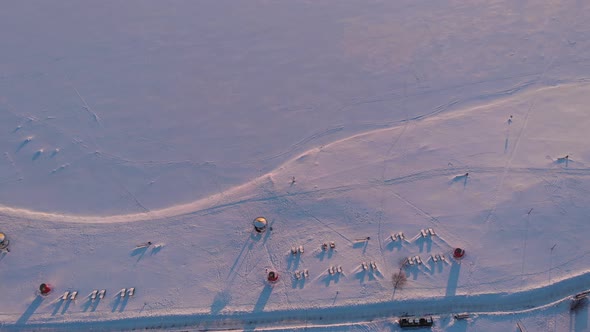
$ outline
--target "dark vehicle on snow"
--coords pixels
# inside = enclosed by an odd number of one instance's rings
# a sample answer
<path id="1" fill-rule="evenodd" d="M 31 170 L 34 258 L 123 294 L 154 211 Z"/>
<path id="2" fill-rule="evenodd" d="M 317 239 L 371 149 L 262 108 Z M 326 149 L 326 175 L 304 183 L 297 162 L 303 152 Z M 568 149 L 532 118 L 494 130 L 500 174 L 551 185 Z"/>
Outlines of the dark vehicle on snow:
<path id="1" fill-rule="evenodd" d="M 399 324 L 401 328 L 412 328 L 425 327 L 429 327 L 433 326 L 433 320 L 431 316 L 427 317 L 401 317 L 399 320 Z"/>

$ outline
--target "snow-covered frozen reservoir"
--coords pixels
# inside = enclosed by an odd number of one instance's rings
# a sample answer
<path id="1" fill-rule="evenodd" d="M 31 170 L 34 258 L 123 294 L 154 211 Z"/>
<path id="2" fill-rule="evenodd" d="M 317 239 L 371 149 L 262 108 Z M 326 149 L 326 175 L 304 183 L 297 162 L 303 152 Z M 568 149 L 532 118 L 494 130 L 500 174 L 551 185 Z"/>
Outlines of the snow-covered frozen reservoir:
<path id="1" fill-rule="evenodd" d="M 399 331 L 398 318 L 406 314 L 433 317 L 433 331 L 510 331 L 521 327 L 530 331 L 589 331 L 587 306 L 570 310 L 574 295 L 588 290 L 590 255 L 588 216 L 590 212 L 590 132 L 590 83 L 589 4 L 578 1 L 470 1 L 315 2 L 221 1 L 175 2 L 139 1 L 61 2 L 6 3 L 0 15 L 0 231 L 8 238 L 10 252 L 1 252 L 0 330 L 117 330 L 147 328 L 166 330 L 246 329 L 338 331 L 345 330 Z M 408 280 L 394 289 L 392 275 L 403 273 Z M 49 283 L 53 290 L 46 296 L 37 295 L 40 283 Z M 252 225 L 257 216 L 267 219 L 260 234 Z M 455 247 L 466 250 L 463 258 L 452 258 Z M 277 272 L 278 280 L 268 283 L 268 271 Z M 465 320 L 452 318 L 459 313 L 470 313 Z"/>

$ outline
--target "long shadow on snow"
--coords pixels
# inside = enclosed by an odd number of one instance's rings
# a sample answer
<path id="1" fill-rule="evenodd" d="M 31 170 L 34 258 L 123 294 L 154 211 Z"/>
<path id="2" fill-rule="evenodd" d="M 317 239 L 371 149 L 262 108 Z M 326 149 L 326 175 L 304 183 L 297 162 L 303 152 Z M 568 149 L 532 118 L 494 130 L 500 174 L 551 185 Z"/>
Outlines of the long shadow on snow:
<path id="1" fill-rule="evenodd" d="M 581 304 L 577 309 L 571 310 L 570 315 L 570 327 L 569 331 L 575 332 L 579 332 L 588 331 L 588 311 L 589 309 L 587 299 L 585 302 Z"/>
<path id="2" fill-rule="evenodd" d="M 149 317 L 141 317 L 114 319 L 108 319 L 99 324 L 106 324 L 110 330 L 128 330 L 141 328 L 154 328 L 165 329 L 172 326 L 208 326 L 244 328 L 247 324 L 277 324 L 288 319 L 298 319 L 312 324 L 345 317 L 349 321 L 360 320 L 365 321 L 369 318 L 400 316 L 404 314 L 421 315 L 427 314 L 438 315 L 456 312 L 468 312 L 472 313 L 483 312 L 516 311 L 543 306 L 558 301 L 571 300 L 571 295 L 587 290 L 590 279 L 590 271 L 543 287 L 514 292 L 510 290 L 500 293 L 490 293 L 427 298 L 404 299 L 342 306 L 319 307 L 302 313 L 300 309 L 286 309 L 252 312 L 235 312 L 231 314 L 212 315 L 211 313 L 175 314 L 155 314 Z M 30 330 L 45 328 L 61 331 L 76 329 L 78 330 L 96 328 L 98 321 L 55 321 L 29 324 L 25 325 Z M 39 305 L 42 300 L 37 298 L 15 324 L 4 323 L 3 328 L 9 330 L 25 323 Z M 256 306 L 261 311 L 270 296 L 271 289 L 265 288 Z M 579 330 L 583 327 L 584 318 L 580 317 Z"/>
<path id="3" fill-rule="evenodd" d="M 162 247 L 161 244 L 160 246 L 152 247 L 150 254 L 151 256 L 152 254 L 152 256 L 157 254 L 161 251 Z"/>
<path id="4" fill-rule="evenodd" d="M 402 240 L 395 240 L 397 241 L 390 240 L 386 247 L 386 249 L 390 251 L 394 251 L 394 249 L 398 249 L 396 250 L 399 251 L 402 249 L 403 243 L 402 245 Z"/>
<path id="5" fill-rule="evenodd" d="M 146 247 L 141 247 L 133 249 L 130 254 L 131 257 L 137 256 L 137 262 L 139 262 L 143 257 L 147 251 L 148 249 L 147 245 Z"/>
<path id="6" fill-rule="evenodd" d="M 127 297 L 124 297 L 121 301 L 119 305 L 119 310 L 117 311 L 122 312 L 123 312 L 128 302 L 129 298 L 129 296 L 125 296 Z"/>
<path id="7" fill-rule="evenodd" d="M 259 241 L 261 237 L 260 233 L 256 233 L 255 231 L 252 231 L 250 238 L 246 239 L 239 253 L 229 271 L 228 276 L 228 281 L 232 275 L 235 277 L 237 269 L 238 271 L 243 261 L 243 257 L 253 248 L 254 242 Z M 230 281 L 234 280 L 232 278 Z"/>
<path id="8" fill-rule="evenodd" d="M 456 183 L 463 183 L 463 187 L 466 187 L 468 179 L 468 173 L 464 174 L 455 176 L 451 181 L 451 184 Z"/>
<path id="9" fill-rule="evenodd" d="M 82 306 L 82 310 L 83 312 L 87 312 L 89 310 L 93 313 L 96 309 L 100 301 L 101 300 L 97 298 L 94 300 L 90 299 L 90 295 L 88 295 L 85 302 Z"/>
<path id="10" fill-rule="evenodd" d="M 362 248 L 363 249 L 362 253 L 365 254 L 368 246 L 368 242 L 370 241 L 358 241 L 353 243 L 353 248 L 358 249 L 358 248 Z"/>
<path id="11" fill-rule="evenodd" d="M 426 250 L 427 253 L 432 251 L 432 243 L 433 242 L 430 236 L 426 237 L 426 238 L 421 236 L 415 240 L 415 244 L 419 247 L 419 252 L 422 253 Z"/>
<path id="12" fill-rule="evenodd" d="M 273 288 L 272 286 L 267 284 L 262 291 L 254 307 L 253 312 L 259 312 L 263 311 L 265 306 L 267 303 L 270 296 L 272 292 Z"/>
<path id="13" fill-rule="evenodd" d="M 264 235 L 262 244 L 265 245 L 269 238 L 273 230 L 273 226 L 275 221 L 271 221 L 266 230 Z"/>
<path id="14" fill-rule="evenodd" d="M 114 312 L 118 310 L 119 312 L 123 312 L 127 304 L 129 296 L 121 297 L 121 292 L 120 292 L 115 295 L 115 297 L 112 302 L 112 307 L 113 305 L 111 312 Z"/>
<path id="15" fill-rule="evenodd" d="M 25 139 L 25 140 L 21 142 L 15 151 L 17 153 L 22 149 L 30 142 L 32 141 L 29 139 Z"/>
<path id="16" fill-rule="evenodd" d="M 417 280 L 419 275 L 422 273 L 425 273 L 424 270 L 430 270 L 426 267 L 423 267 L 423 264 L 421 265 L 417 264 L 411 265 L 405 265 L 405 269 L 406 275 L 412 279 L 413 280 Z M 427 272 L 430 273 L 430 272 L 431 271 Z"/>
<path id="17" fill-rule="evenodd" d="M 366 270 L 362 270 L 362 269 L 357 272 L 356 272 L 354 276 L 356 280 L 357 279 L 358 279 L 360 284 L 363 284 L 367 275 L 368 274 Z"/>
<path id="18" fill-rule="evenodd" d="M 323 282 L 324 282 L 326 287 L 329 287 L 330 283 L 333 281 L 334 284 L 338 283 L 341 275 L 340 273 L 336 273 L 332 275 L 328 273 L 323 277 L 322 278 Z"/>
<path id="19" fill-rule="evenodd" d="M 297 269 L 299 265 L 301 257 L 300 258 L 301 255 L 299 253 L 295 254 L 290 253 L 288 254 L 287 263 L 287 269 L 289 270 L 293 269 Z"/>
<path id="20" fill-rule="evenodd" d="M 54 309 L 51 315 L 54 316 L 58 313 L 61 307 L 64 302 L 61 298 L 57 300 L 55 301 L 57 302 L 53 303 Z"/>
<path id="21" fill-rule="evenodd" d="M 558 164 L 564 165 L 566 168 L 568 167 L 570 162 L 572 162 L 572 160 L 568 157 L 570 156 L 565 156 L 567 157 L 561 157 L 556 160 L 555 163 Z"/>
<path id="22" fill-rule="evenodd" d="M 456 263 L 458 262 L 453 261 L 452 264 L 447 285 L 445 296 L 449 297 L 450 296 L 455 296 L 458 282 L 459 275 L 461 264 Z"/>
<path id="23" fill-rule="evenodd" d="M 211 303 L 210 312 L 213 314 L 218 314 L 223 308 L 227 306 L 227 305 L 231 299 L 231 295 L 230 294 L 227 290 L 224 290 L 219 292 L 215 295 L 212 305 Z"/>
<path id="24" fill-rule="evenodd" d="M 35 299 L 33 301 L 17 321 L 16 320 L 16 325 L 21 325 L 25 324 L 28 320 L 34 313 L 39 306 L 40 306 L 44 299 L 41 295 L 37 295 Z"/>
<path id="25" fill-rule="evenodd" d="M 335 249 L 325 249 L 327 250 L 322 249 L 322 250 L 316 253 L 315 256 L 317 258 L 321 261 L 322 261 L 326 258 L 329 259 L 331 259 L 335 251 Z"/>
<path id="26" fill-rule="evenodd" d="M 298 288 L 300 289 L 304 288 L 306 280 L 306 278 L 302 276 L 301 275 L 300 279 L 295 278 L 297 277 L 292 277 L 292 287 L 293 289 Z"/>
<path id="27" fill-rule="evenodd" d="M 461 320 L 453 319 L 452 316 L 448 316 L 440 318 L 435 324 L 439 326 L 439 328 L 445 331 L 450 332 L 466 332 L 469 325 L 469 320 L 465 319 Z M 518 329 L 514 330 L 518 332 Z"/>
<path id="28" fill-rule="evenodd" d="M 428 263 L 429 267 L 428 269 L 431 275 L 432 275 L 436 273 L 442 273 L 444 265 L 444 263 L 440 261 L 438 261 L 436 262 L 431 259 L 429 259 L 427 265 Z"/>
<path id="29" fill-rule="evenodd" d="M 72 302 L 72 300 L 70 300 L 65 302 L 62 309 L 61 314 L 65 314 L 67 311 L 69 307 Z"/>

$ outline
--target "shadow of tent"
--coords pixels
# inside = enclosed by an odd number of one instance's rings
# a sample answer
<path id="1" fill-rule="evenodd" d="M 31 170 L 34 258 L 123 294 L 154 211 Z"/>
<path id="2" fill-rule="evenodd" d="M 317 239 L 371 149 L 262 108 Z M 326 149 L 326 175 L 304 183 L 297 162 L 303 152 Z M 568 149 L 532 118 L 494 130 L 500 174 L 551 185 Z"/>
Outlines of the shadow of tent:
<path id="1" fill-rule="evenodd" d="M 16 322 L 16 325 L 24 325 L 37 309 L 40 306 L 44 299 L 41 295 L 37 295 L 35 299 L 33 301 L 25 311 L 19 318 Z"/>
<path id="2" fill-rule="evenodd" d="M 240 269 L 242 263 L 243 263 L 244 259 L 253 247 L 254 243 L 253 241 L 250 241 L 250 239 L 246 239 L 239 253 L 229 271 L 228 276 L 228 281 L 231 283 L 238 274 L 235 272 Z"/>
<path id="3" fill-rule="evenodd" d="M 456 263 L 458 262 L 453 261 L 449 275 L 445 296 L 454 296 L 456 293 L 459 275 L 461 264 Z"/>
<path id="4" fill-rule="evenodd" d="M 259 233 L 253 230 L 250 235 L 250 239 L 255 242 L 257 242 L 261 240 L 263 236 L 262 237 L 262 233 Z"/>
<path id="5" fill-rule="evenodd" d="M 588 331 L 588 299 L 583 299 L 577 302 L 576 304 L 572 303 L 572 307 L 570 313 L 570 327 L 569 331 L 581 332 L 582 331 Z"/>
<path id="6" fill-rule="evenodd" d="M 272 292 L 273 288 L 272 286 L 267 284 L 262 291 L 253 309 L 253 312 L 259 312 L 263 311 L 266 304 Z"/>
<path id="7" fill-rule="evenodd" d="M 212 305 L 211 303 L 210 312 L 213 314 L 217 314 L 227 305 L 231 299 L 230 293 L 226 290 L 224 290 L 219 292 L 215 295 Z"/>

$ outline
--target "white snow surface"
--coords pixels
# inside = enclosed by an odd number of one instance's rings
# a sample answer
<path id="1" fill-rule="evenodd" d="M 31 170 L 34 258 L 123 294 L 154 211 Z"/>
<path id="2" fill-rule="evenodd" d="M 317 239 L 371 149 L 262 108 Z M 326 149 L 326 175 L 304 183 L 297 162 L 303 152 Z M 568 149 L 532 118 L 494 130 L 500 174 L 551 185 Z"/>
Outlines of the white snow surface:
<path id="1" fill-rule="evenodd" d="M 85 3 L 58 1 L 49 3 L 10 3 L 0 13 L 0 152 L 0 230 L 10 239 L 10 253 L 1 253 L 0 330 L 113 330 L 140 329 L 181 330 L 230 329 L 287 331 L 400 330 L 395 320 L 403 314 L 435 316 L 434 331 L 511 331 L 520 323 L 530 331 L 588 331 L 588 308 L 570 312 L 571 295 L 590 289 L 590 247 L 587 243 L 590 209 L 590 117 L 586 106 L 590 103 L 588 24 L 590 5 L 579 1 L 502 1 L 288 2 L 178 2 L 168 6 L 156 1 L 99 2 Z M 269 221 L 266 233 L 253 232 L 252 221 L 261 215 Z M 55 290 L 45 298 L 34 293 L 42 281 L 52 284 Z M 405 271 L 408 283 L 394 290 L 392 273 Z M 279 272 L 279 281 L 271 285 L 264 279 L 267 269 Z M 87 296 L 94 290 L 107 289 L 106 298 L 92 301 Z M 65 291 L 79 291 L 76 301 L 60 301 Z M 451 257 L 453 248 L 465 248 L 466 256 L 458 261 Z M 400 266 L 405 259 L 420 256 L 422 265 Z M 120 298 L 118 291 L 135 286 L 135 296 Z M 471 313 L 466 321 L 453 320 L 453 313 Z M 362 270 L 362 262 L 375 262 L 377 269 Z M 309 278 L 295 279 L 295 272 L 309 270 Z M 333 241 L 337 248 L 324 251 L 320 245 Z M 391 234 L 405 233 L 404 241 L 392 241 Z M 304 246 L 304 253 L 292 255 L 290 248 Z M 432 261 L 433 254 L 444 254 L 447 261 Z M 431 228 L 436 235 L 421 237 L 421 231 Z M 329 274 L 331 267 L 342 267 L 342 273 Z"/>

